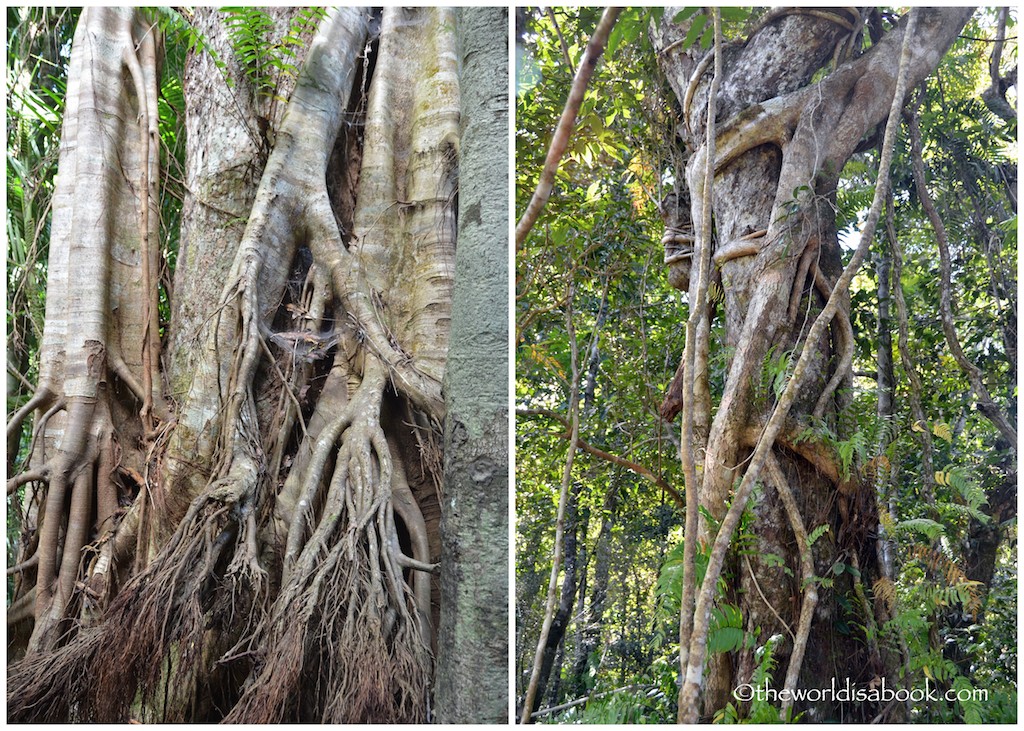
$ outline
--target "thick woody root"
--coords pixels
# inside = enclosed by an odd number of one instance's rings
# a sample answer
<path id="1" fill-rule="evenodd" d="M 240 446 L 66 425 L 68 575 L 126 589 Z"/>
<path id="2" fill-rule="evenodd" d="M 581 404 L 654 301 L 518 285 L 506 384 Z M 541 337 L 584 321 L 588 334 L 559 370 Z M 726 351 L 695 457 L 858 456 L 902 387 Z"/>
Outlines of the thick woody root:
<path id="1" fill-rule="evenodd" d="M 8 698 L 10 719 L 59 721 L 126 722 L 133 704 L 138 703 L 144 716 L 157 710 L 161 718 L 144 720 L 186 721 L 191 690 L 182 684 L 193 682 L 201 665 L 210 611 L 224 596 L 249 598 L 238 602 L 233 611 L 242 614 L 263 594 L 262 576 L 252 574 L 244 561 L 247 531 L 246 521 L 237 517 L 245 512 L 223 486 L 196 500 L 169 543 L 145 570 L 131 579 L 109 608 L 100 627 L 81 631 L 70 643 L 54 651 L 36 653 L 12 669 Z M 226 571 L 223 567 L 233 548 L 235 554 Z M 222 625 L 230 627 L 233 618 L 228 615 Z M 175 681 L 169 687 L 167 680 L 172 673 Z"/>
<path id="2" fill-rule="evenodd" d="M 93 532 L 93 503 L 100 510 L 95 523 L 109 529 L 116 503 L 116 497 L 111 501 L 111 425 L 106 402 L 95 399 L 72 398 L 68 402 L 68 411 L 60 446 L 41 468 L 29 473 L 47 486 L 40 507 L 36 552 L 25 560 L 35 562 L 37 570 L 33 615 L 35 624 L 28 646 L 29 652 L 50 650 L 57 646 L 67 628 L 67 619 L 78 609 L 80 597 L 76 589 L 82 556 Z M 41 419 L 34 438 L 42 440 L 41 429 L 47 420 Z M 101 601 L 106 597 L 95 595 Z"/>

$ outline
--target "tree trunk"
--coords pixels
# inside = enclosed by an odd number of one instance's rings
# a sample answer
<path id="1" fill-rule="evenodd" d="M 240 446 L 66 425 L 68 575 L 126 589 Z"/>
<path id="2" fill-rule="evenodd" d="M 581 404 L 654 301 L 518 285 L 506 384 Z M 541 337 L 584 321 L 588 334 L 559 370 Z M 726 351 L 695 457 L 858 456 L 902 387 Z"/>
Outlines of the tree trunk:
<path id="1" fill-rule="evenodd" d="M 447 608 L 436 576 L 441 555 L 442 399 L 452 308 L 460 134 L 457 17 L 451 10 L 387 8 L 382 15 L 351 7 L 322 14 L 290 9 L 196 12 L 185 82 L 188 141 L 182 235 L 163 359 L 157 301 L 157 75 L 160 35 L 154 22 L 129 9 L 85 10 L 74 41 L 51 246 L 42 375 L 37 395 L 14 421 L 38 414 L 36 451 L 14 489 L 25 483 L 39 519 L 24 528 L 38 534 L 38 576 L 22 583 L 21 597 L 34 601 L 32 637 L 9 673 L 9 721 L 415 722 L 429 720 L 439 617 Z M 466 511 L 456 536 L 504 535 L 504 499 L 504 412 L 494 413 L 495 390 L 488 389 L 492 412 L 459 418 L 477 445 L 469 484 L 492 484 L 487 512 Z M 491 605 L 505 606 L 505 549 L 445 558 L 447 572 L 490 576 Z M 461 258 L 464 297 L 472 295 L 476 267 L 504 283 L 479 245 L 470 244 Z M 454 403 L 473 410 L 479 386 L 460 359 L 449 374 Z M 507 362 L 500 329 L 492 337 L 503 346 L 474 352 L 472 368 L 492 374 Z M 493 152 L 473 143 L 460 159 L 466 171 L 492 166 Z M 501 174 L 476 181 L 474 194 L 504 202 Z M 465 99 L 466 118 L 500 116 L 500 103 Z M 506 632 L 477 626 L 475 641 L 500 645 Z M 478 205 L 462 229 L 497 220 Z M 476 62 L 487 70 L 505 62 L 491 51 Z M 471 308 L 460 316 L 464 333 L 477 313 Z M 501 674 L 492 648 L 483 665 Z"/>
<path id="2" fill-rule="evenodd" d="M 590 596 L 589 609 L 578 613 L 580 629 L 572 675 L 574 682 L 572 694 L 575 698 L 584 697 L 589 691 L 585 679 L 592 666 L 594 654 L 601 645 L 602 630 L 605 607 L 608 595 L 608 587 L 612 549 L 611 538 L 616 515 L 619 489 L 617 477 L 612 477 L 612 483 L 605 496 L 601 516 L 601 525 L 594 554 L 593 585 Z"/>
<path id="3" fill-rule="evenodd" d="M 559 675 L 561 671 L 561 659 L 556 664 L 556 659 L 563 644 L 577 589 L 578 552 L 577 548 L 579 520 L 579 497 L 582 483 L 576 483 L 569 492 L 565 521 L 563 578 L 558 600 L 544 647 L 537 685 L 537 690 L 530 710 L 531 714 L 539 709 L 553 671 Z"/>
<path id="4" fill-rule="evenodd" d="M 446 610 L 441 617 L 438 648 L 437 720 L 446 723 L 500 723 L 509 720 L 508 683 L 508 579 L 506 566 L 508 550 L 508 418 L 507 363 L 499 356 L 509 348 L 507 308 L 495 304 L 507 301 L 508 262 L 499 243 L 507 239 L 507 167 L 488 157 L 494 141 L 508 135 L 507 8 L 468 8 L 460 11 L 462 75 L 462 134 L 460 162 L 459 233 L 449 367 L 445 383 L 446 402 L 444 496 L 442 507 L 441 601 Z"/>
<path id="5" fill-rule="evenodd" d="M 712 257 L 724 291 L 725 346 L 732 349 L 724 391 L 713 411 L 705 366 L 709 329 L 706 323 L 696 332 L 697 375 L 693 398 L 693 453 L 700 456 L 698 488 L 701 506 L 721 521 L 779 392 L 757 385 L 766 366 L 787 377 L 802 350 L 810 348 L 807 376 L 770 454 L 793 493 L 808 531 L 829 524 L 833 538 L 814 544 L 815 574 L 823 577 L 837 559 L 860 566 L 860 581 L 869 585 L 875 573 L 875 551 L 868 539 L 877 524 L 873 488 L 847 476 L 825 450 L 793 439 L 814 415 L 836 428 L 836 415 L 845 404 L 844 385 L 849 381 L 852 344 L 846 298 L 826 339 L 808 343 L 800 339 L 828 298 L 842 266 L 833 213 L 837 176 L 865 136 L 886 119 L 895 86 L 905 20 L 865 55 L 839 59 L 836 69 L 815 84 L 810 80 L 849 39 L 844 28 L 861 20 L 836 10 L 814 15 L 779 11 L 757 27 L 747 42 L 725 45 L 716 104 L 718 132 L 711 194 L 715 239 Z M 778 494 L 782 486 L 768 487 L 752 507 L 757 548 L 749 560 L 730 563 L 741 575 L 738 594 L 730 597 L 765 637 L 798 625 L 801 589 L 766 558 L 780 555 L 799 577 L 792 529 Z M 703 162 L 706 158 L 704 112 L 707 106 L 710 73 L 689 84 L 698 60 L 694 52 L 675 49 L 662 56 L 663 67 L 684 111 L 683 143 L 693 151 L 687 170 L 695 226 L 701 226 Z M 854 669 L 852 682 L 865 682 L 885 671 L 860 638 L 844 638 L 831 631 L 841 611 L 832 595 L 817 604 L 808 644 L 819 651 L 803 660 L 800 678 L 816 688 L 837 664 Z M 922 10 L 907 66 L 911 84 L 928 76 L 971 13 L 963 10 Z M 702 672 L 705 636 L 694 630 L 682 704 L 701 686 L 705 719 L 730 700 L 730 691 L 740 682 L 725 655 L 712 656 L 706 680 Z M 655 45 L 665 48 L 685 30 L 663 22 Z M 794 646 L 788 641 L 776 655 L 780 676 Z M 689 279 L 690 307 L 696 306 L 697 271 Z M 829 718 L 832 708 L 813 707 L 814 721 Z M 712 527 L 701 521 L 700 538 L 710 543 Z M 697 719 L 696 707 L 680 708 L 681 718 Z M 836 590 L 851 589 L 849 576 L 836 580 Z M 695 615 L 695 628 L 708 617 Z"/>

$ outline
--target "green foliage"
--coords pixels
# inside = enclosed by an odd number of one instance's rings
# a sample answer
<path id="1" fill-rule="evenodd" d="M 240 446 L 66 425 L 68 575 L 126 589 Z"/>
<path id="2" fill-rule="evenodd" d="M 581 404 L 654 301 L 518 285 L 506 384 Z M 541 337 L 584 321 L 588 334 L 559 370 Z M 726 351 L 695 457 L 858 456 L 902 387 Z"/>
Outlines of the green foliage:
<path id="1" fill-rule="evenodd" d="M 659 572 L 655 588 L 659 616 L 667 620 L 678 619 L 680 608 L 682 591 L 684 543 L 679 542 L 667 554 Z M 695 557 L 695 580 L 698 587 L 702 584 L 707 568 L 709 557 L 709 550 L 698 550 Z"/>
<path id="2" fill-rule="evenodd" d="M 754 394 L 755 401 L 759 403 L 767 403 L 769 395 L 773 395 L 776 400 L 780 397 L 791 375 L 794 364 L 793 352 L 789 350 L 777 352 L 777 346 L 771 346 L 762 363 L 760 379 Z"/>
<path id="3" fill-rule="evenodd" d="M 297 64 L 298 52 L 308 41 L 326 12 L 324 8 L 305 8 L 298 12 L 281 38 L 274 38 L 275 19 L 267 12 L 257 7 L 223 7 L 225 24 L 228 28 L 233 52 L 247 80 L 258 96 L 287 102 L 274 94 L 283 80 L 297 78 L 299 69 Z"/>
<path id="4" fill-rule="evenodd" d="M 267 52 L 271 45 L 270 37 L 274 27 L 274 21 L 267 12 L 259 8 L 247 7 L 225 7 L 223 11 L 225 15 L 225 23 L 228 28 L 233 52 L 251 86 L 259 95 L 268 96 L 272 93 L 275 86 L 273 77 L 269 70 L 270 56 Z"/>
<path id="5" fill-rule="evenodd" d="M 745 643 L 746 635 L 743 629 L 743 617 L 739 607 L 728 603 L 724 603 L 712 608 L 710 628 L 707 641 L 709 653 L 727 653 L 740 649 Z"/>
<path id="6" fill-rule="evenodd" d="M 193 26 L 186 16 L 174 8 L 168 7 L 152 7 L 143 9 L 142 12 L 147 13 L 164 35 L 167 52 L 165 63 L 169 61 L 175 67 L 182 66 L 185 55 L 189 53 L 204 53 L 209 55 L 224 76 L 226 81 L 230 83 L 225 63 L 210 46 L 206 37 Z M 183 109 L 183 103 L 179 106 L 173 104 L 173 100 L 168 99 L 176 108 Z"/>
<path id="7" fill-rule="evenodd" d="M 1016 669 L 1015 503 L 1005 500 L 1016 457 L 977 408 L 977 399 L 950 353 L 939 319 L 938 254 L 910 175 L 907 140 L 900 136 L 892 174 L 894 243 L 880 226 L 871 261 L 854 280 L 849 303 L 855 339 L 852 385 L 836 398 L 850 405 L 820 421 L 803 423 L 800 438 L 833 462 L 842 482 L 876 497 L 878 528 L 893 558 L 893 575 L 881 579 L 872 565 L 860 577 L 848 556 L 834 553 L 842 528 L 833 515 L 804 516 L 814 554 L 830 556 L 826 575 L 813 578 L 822 597 L 837 604 L 836 634 L 866 642 L 870 624 L 850 587 L 856 577 L 889 612 L 873 638 L 895 658 L 906 648 L 914 659 L 904 686 L 917 688 L 931 673 L 953 687 L 991 689 L 989 703 L 920 708 L 913 721 L 1014 720 Z M 582 354 L 595 342 L 594 397 L 584 411 L 581 434 L 589 443 L 649 467 L 681 488 L 672 428 L 656 418 L 656 407 L 682 353 L 688 296 L 668 290 L 659 271 L 661 223 L 655 206 L 679 168 L 673 145 L 677 112 L 651 57 L 646 24 L 661 19 L 662 10 L 625 9 L 583 101 L 579 121 L 556 179 L 554 195 L 517 258 L 517 407 L 562 410 L 567 402 L 569 365 L 565 320 L 568 291 Z M 967 358 L 978 366 L 999 407 L 1016 419 L 1016 126 L 993 115 L 978 97 L 987 84 L 991 43 L 976 40 L 994 36 L 994 10 L 979 10 L 922 94 L 920 110 L 930 190 L 951 234 L 955 325 Z M 647 668 L 658 666 L 670 679 L 663 692 L 673 698 L 682 567 L 681 512 L 649 484 L 582 453 L 576 456 L 582 499 L 596 511 L 611 480 L 622 481 L 622 504 L 612 542 L 608 611 L 601 629 L 607 651 L 588 670 L 588 689 L 615 689 L 643 679 Z M 557 426 L 521 419 L 517 439 L 517 581 L 521 664 L 539 624 L 539 587 L 552 548 L 553 492 L 566 451 Z M 528 13 L 521 53 L 532 73 L 523 76 L 516 99 L 516 211 L 525 210 L 572 79 L 550 14 Z M 900 287 L 908 309 L 908 352 L 921 383 L 922 422 L 911 412 L 910 381 L 899 351 L 893 293 L 889 300 L 894 389 L 892 414 L 878 414 L 880 264 L 893 259 L 893 242 L 902 256 Z M 744 651 L 732 559 L 755 553 L 782 578 L 796 568 L 758 546 L 754 510 L 746 510 L 719 588 L 712 641 L 716 652 Z M 858 151 L 841 172 L 834 202 L 843 260 L 847 262 L 875 190 L 878 150 Z M 754 411 L 761 413 L 779 396 L 792 372 L 792 343 L 778 342 L 753 376 Z M 552 9 L 574 65 L 600 15 L 600 8 Z M 733 359 L 722 317 L 713 319 L 707 372 L 714 413 Z M 666 19 L 686 24 L 682 47 L 699 59 L 711 41 L 711 25 L 702 8 L 687 8 Z M 1000 539 L 995 579 L 986 587 L 972 574 L 979 538 L 997 530 Z M 760 9 L 722 8 L 725 38 L 736 39 L 749 32 Z M 765 704 L 741 719 L 737 707 L 724 708 L 718 720 L 778 722 L 778 709 Z M 616 721 L 654 717 L 591 702 L 590 718 Z M 770 647 L 756 655 L 760 677 L 779 676 Z M 1002 73 L 1016 65 L 1016 41 L 1007 41 Z M 585 541 L 592 561 L 598 528 L 592 517 Z M 883 30 L 898 21 L 894 11 L 885 10 L 880 19 Z M 922 459 L 923 436 L 933 445 L 930 467 Z M 719 523 L 702 507 L 701 515 L 713 535 Z M 698 551 L 697 574 L 703 578 L 707 550 Z M 757 492 L 753 501 L 771 499 L 771 488 Z M 567 722 L 583 719 L 582 711 L 560 717 Z M 567 634 L 566 658 L 576 641 Z M 1016 35 L 1014 12 L 1007 37 Z"/>
<path id="8" fill-rule="evenodd" d="M 834 452 L 838 460 L 840 474 L 843 480 L 849 480 L 867 460 L 870 453 L 874 446 L 885 441 L 889 426 L 887 421 L 883 419 L 866 423 L 858 423 L 846 438 L 842 438 L 826 423 L 818 421 L 812 426 L 807 428 L 796 437 L 797 442 L 808 440 L 824 444 Z"/>
<path id="9" fill-rule="evenodd" d="M 915 532 L 925 537 L 929 540 L 936 540 L 945 533 L 945 529 L 943 525 L 933 520 L 926 518 L 915 518 L 902 521 L 897 524 L 898 528 L 908 531 Z"/>
<path id="10" fill-rule="evenodd" d="M 725 724 L 747 723 L 752 724 L 772 724 L 780 722 L 780 709 L 755 693 L 750 703 L 750 710 L 744 717 L 740 716 L 739 709 L 731 702 L 715 714 L 714 723 Z M 754 655 L 755 665 L 749 684 L 754 688 L 763 688 L 771 684 L 777 665 L 775 652 L 784 639 L 782 635 L 773 635 L 761 646 L 756 649 Z"/>
<path id="11" fill-rule="evenodd" d="M 808 535 L 807 539 L 808 547 L 812 547 L 819 538 L 830 530 L 830 525 L 826 523 L 819 526 L 812 530 Z"/>

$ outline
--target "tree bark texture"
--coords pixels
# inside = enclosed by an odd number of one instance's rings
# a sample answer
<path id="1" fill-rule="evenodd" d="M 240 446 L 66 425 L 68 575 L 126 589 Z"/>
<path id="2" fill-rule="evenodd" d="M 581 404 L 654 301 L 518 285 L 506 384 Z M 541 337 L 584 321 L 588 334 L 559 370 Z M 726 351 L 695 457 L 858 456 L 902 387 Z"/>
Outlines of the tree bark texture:
<path id="1" fill-rule="evenodd" d="M 206 45 L 192 53 L 186 69 L 187 189 L 174 299 L 163 359 L 154 323 L 158 264 L 155 124 L 159 34 L 147 16 L 127 9 L 87 9 L 75 35 L 54 220 L 41 385 L 18 421 L 37 415 L 34 457 L 15 485 L 27 484 L 26 556 L 39 567 L 22 575 L 15 602 L 34 603 L 34 611 L 15 614 L 16 626 L 34 628 L 16 648 L 7 688 L 11 721 L 423 722 L 432 718 L 437 629 L 443 606 L 464 617 L 465 595 L 441 599 L 442 399 L 455 285 L 471 303 L 481 280 L 506 282 L 505 255 L 494 255 L 495 200 L 504 208 L 506 175 L 480 176 L 496 157 L 476 140 L 460 158 L 460 21 L 452 9 L 343 8 L 304 27 L 294 73 L 261 78 L 235 54 L 235 38 L 222 13 L 199 9 L 192 18 Z M 506 318 L 471 306 L 458 317 L 462 356 L 452 363 L 449 402 L 474 453 L 452 493 L 468 505 L 450 528 L 464 549 L 443 559 L 448 572 L 489 579 L 488 607 L 507 605 L 506 563 L 506 380 L 480 380 L 506 365 Z M 484 33 L 467 22 L 467 65 L 478 64 L 495 82 L 467 102 L 467 132 L 484 121 L 500 125 L 504 54 L 469 51 Z M 491 615 L 459 633 L 460 653 L 487 645 L 489 656 L 473 658 L 493 674 L 506 626 Z M 469 243 L 455 262 L 459 165 L 478 176 L 462 224 Z M 303 16 L 296 9 L 273 9 L 264 41 L 275 45 Z M 492 682 L 491 718 L 507 705 L 507 690 Z M 452 714 L 478 712 L 443 694 Z M 481 328 L 490 335 L 483 348 L 465 350 Z M 484 29 L 505 26 L 492 13 Z"/>
<path id="2" fill-rule="evenodd" d="M 455 288 L 447 375 L 444 389 L 446 402 L 444 492 L 442 508 L 441 600 L 444 607 L 439 631 L 437 700 L 439 721 L 446 723 L 500 723 L 509 720 L 508 675 L 508 485 L 508 365 L 495 368 L 495 356 L 508 351 L 508 333 L 507 289 L 508 169 L 489 156 L 495 142 L 508 135 L 507 9 L 501 8 L 465 8 L 459 12 L 462 97 L 458 249 L 455 262 Z"/>
<path id="3" fill-rule="evenodd" d="M 747 39 L 726 44 L 723 53 L 724 74 L 715 100 L 717 134 L 712 195 L 715 239 L 711 256 L 725 295 L 720 311 L 731 356 L 723 394 L 712 404 L 706 362 L 708 326 L 698 327 L 692 346 L 696 351 L 691 452 L 698 456 L 696 488 L 701 506 L 717 521 L 722 520 L 777 395 L 757 387 L 764 367 L 771 362 L 787 377 L 802 351 L 808 350 L 807 373 L 771 455 L 800 509 L 807 532 L 827 523 L 832 537 L 814 544 L 815 573 L 821 577 L 839 556 L 856 554 L 868 584 L 875 567 L 875 549 L 868 539 L 877 524 L 872 486 L 843 478 L 837 468 L 822 470 L 822 461 L 791 439 L 814 415 L 832 425 L 845 403 L 852 348 L 848 298 L 842 300 L 828 336 L 815 343 L 801 339 L 829 297 L 842 265 L 832 209 L 840 170 L 859 145 L 886 117 L 893 97 L 906 18 L 863 55 L 843 53 L 864 24 L 859 13 L 831 9 L 823 13 L 772 11 Z M 740 604 L 750 626 L 761 627 L 764 638 L 785 631 L 779 617 L 794 629 L 799 623 L 801 588 L 763 558 L 769 554 L 782 555 L 797 577 L 801 563 L 785 508 L 769 485 L 751 507 L 758 548 L 750 558 L 750 570 L 742 563 L 729 566 L 741 576 L 737 594 L 724 599 Z M 681 128 L 693 226 L 701 226 L 700 176 L 706 156 L 704 120 L 711 74 L 697 49 L 668 48 L 685 30 L 669 23 L 676 11 L 670 8 L 655 35 L 655 45 L 667 49 L 661 64 L 685 114 Z M 848 643 L 830 630 L 839 610 L 833 596 L 824 596 L 815 608 L 810 643 L 821 651 L 804 658 L 800 678 L 809 681 L 832 675 L 832 657 L 870 677 L 885 672 L 859 642 Z M 933 70 L 971 13 L 964 9 L 923 10 L 909 46 L 908 83 L 917 84 Z M 726 656 L 714 656 L 705 677 L 691 647 L 687 685 L 703 688 L 702 708 L 680 708 L 681 717 L 694 720 L 725 706 L 733 687 L 750 679 L 736 676 Z M 696 267 L 674 281 L 689 288 L 691 305 L 697 301 Z M 785 668 L 793 645 L 790 641 L 779 648 L 778 668 Z M 702 519 L 698 536 L 708 544 L 714 537 L 714 529 Z M 832 60 L 830 72 L 814 84 L 811 77 Z M 825 719 L 832 710 L 818 706 L 813 711 Z"/>

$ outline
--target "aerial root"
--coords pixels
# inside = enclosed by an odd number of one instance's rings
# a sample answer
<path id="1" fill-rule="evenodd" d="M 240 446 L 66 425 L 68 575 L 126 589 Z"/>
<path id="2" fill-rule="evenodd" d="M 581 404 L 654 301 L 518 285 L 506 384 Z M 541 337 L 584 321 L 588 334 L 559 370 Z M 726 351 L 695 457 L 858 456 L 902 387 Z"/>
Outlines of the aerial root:
<path id="1" fill-rule="evenodd" d="M 784 688 L 792 691 L 796 686 L 803 663 L 815 608 L 819 599 L 814 579 L 814 564 L 806 528 L 786 475 L 773 453 L 766 461 L 766 467 L 770 479 L 774 484 L 785 509 L 795 537 L 800 559 L 803 594 L 793 649 L 787 670 Z M 785 722 L 787 711 L 792 705 L 792 694 L 788 694 L 782 705 L 782 718 Z"/>
<path id="2" fill-rule="evenodd" d="M 49 468 L 45 465 L 40 468 L 23 472 L 11 478 L 7 482 L 7 495 L 11 495 L 20 487 L 31 482 L 41 482 L 45 483 L 49 481 Z"/>
<path id="3" fill-rule="evenodd" d="M 87 630 L 79 633 L 71 643 L 48 652 L 34 653 L 9 667 L 7 686 L 7 722 L 12 723 L 56 723 L 79 720 L 93 686 L 94 656 L 104 640 L 101 633 L 94 630 Z"/>
<path id="4" fill-rule="evenodd" d="M 57 643 L 77 578 L 81 551 L 86 539 L 94 487 L 94 471 L 98 454 L 99 432 L 103 424 L 109 424 L 109 414 L 98 412 L 96 398 L 70 398 L 67 422 L 58 452 L 42 467 L 49 477 L 38 530 L 38 550 L 39 562 L 36 583 L 37 587 L 34 610 L 35 624 L 27 646 L 29 652 L 50 650 Z"/>
<path id="5" fill-rule="evenodd" d="M 400 583 L 401 575 L 388 565 L 377 530 L 375 520 L 360 530 L 348 530 L 309 571 L 295 575 L 273 607 L 261 646 L 270 648 L 262 655 L 241 700 L 226 718 L 227 722 L 276 723 L 291 721 L 318 721 L 322 723 L 421 722 L 425 719 L 425 703 L 430 657 L 419 628 L 408 609 L 407 590 Z"/>
<path id="6" fill-rule="evenodd" d="M 787 314 L 788 321 L 792 323 L 795 322 L 799 309 L 799 304 L 803 295 L 808 273 L 813 262 L 820 252 L 819 246 L 815 243 L 814 245 L 809 245 L 805 247 L 800 259 L 790 298 L 789 306 Z"/>
<path id="7" fill-rule="evenodd" d="M 263 723 L 314 721 L 325 723 L 410 722 L 426 720 L 426 698 L 431 659 L 417 609 L 416 593 L 406 584 L 394 523 L 392 488 L 395 466 L 379 420 L 387 369 L 376 357 L 368 356 L 361 382 L 341 415 L 319 435 L 317 448 L 305 471 L 303 491 L 288 529 L 284 583 L 251 645 L 265 648 L 256 661 L 242 697 L 226 719 L 230 722 Z"/>
<path id="8" fill-rule="evenodd" d="M 115 722 L 127 720 L 130 706 L 141 699 L 144 708 L 161 709 L 162 717 L 153 720 L 167 722 L 182 720 L 183 709 L 162 694 L 172 694 L 177 699 L 190 697 L 183 684 L 192 682 L 202 662 L 208 614 L 217 596 L 216 568 L 225 552 L 235 548 L 239 534 L 238 499 L 230 500 L 227 486 L 221 485 L 193 501 L 185 517 L 165 547 L 144 570 L 131 579 L 108 609 L 102 628 L 102 646 L 96 651 L 92 671 L 94 679 L 93 705 L 88 708 L 85 720 Z M 236 566 L 236 575 L 231 583 L 232 591 L 239 582 L 252 581 L 246 593 L 255 602 L 265 589 L 260 577 L 251 575 L 242 566 Z M 172 669 L 177 680 L 170 688 L 163 681 Z"/>
<path id="9" fill-rule="evenodd" d="M 34 395 L 11 418 L 7 426 L 7 435 L 9 439 L 21 426 L 21 425 L 27 417 L 38 409 L 46 408 L 56 397 L 56 393 L 44 385 L 39 387 Z"/>
<path id="10" fill-rule="evenodd" d="M 854 349 L 854 336 L 850 319 L 846 306 L 841 306 L 836 310 L 834 322 L 837 326 L 834 330 L 834 337 L 839 356 L 832 376 L 819 396 L 813 411 L 813 416 L 818 419 L 822 418 L 829 403 L 842 383 L 849 375 L 851 371 Z M 827 301 L 831 294 L 832 288 L 816 265 L 814 271 L 815 283 Z"/>

